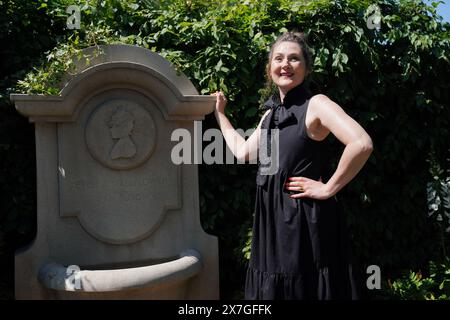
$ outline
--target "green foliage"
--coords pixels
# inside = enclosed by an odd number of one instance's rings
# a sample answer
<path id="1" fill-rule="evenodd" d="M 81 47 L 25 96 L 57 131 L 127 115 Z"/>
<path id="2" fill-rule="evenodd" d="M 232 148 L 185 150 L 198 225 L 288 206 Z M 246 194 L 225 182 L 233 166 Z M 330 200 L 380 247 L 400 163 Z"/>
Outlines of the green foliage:
<path id="1" fill-rule="evenodd" d="M 374 142 L 375 151 L 358 177 L 340 192 L 348 219 L 355 255 L 362 264 L 378 264 L 387 275 L 394 275 L 404 268 L 418 269 L 431 260 L 436 261 L 445 254 L 450 242 L 443 222 L 435 219 L 448 217 L 448 176 L 445 172 L 449 156 L 448 141 L 450 121 L 449 75 L 449 24 L 443 23 L 436 14 L 437 2 L 429 5 L 417 0 L 390 1 L 320 0 L 308 1 L 274 0 L 223 1 L 211 0 L 183 1 L 118 0 L 76 1 L 81 9 L 81 29 L 65 30 L 67 5 L 75 3 L 70 0 L 41 0 L 36 2 L 22 1 L 9 1 L 9 13 L 15 5 L 22 10 L 22 20 L 11 14 L 13 22 L 2 20 L 1 25 L 14 31 L 20 44 L 8 54 L 29 50 L 23 61 L 13 65 L 2 95 L 7 98 L 7 87 L 16 84 L 15 91 L 40 94 L 58 94 L 64 83 L 64 74 L 72 72 L 73 62 L 82 48 L 110 43 L 124 43 L 145 47 L 162 55 L 188 76 L 203 95 L 221 88 L 229 98 L 227 113 L 234 126 L 245 129 L 256 125 L 261 115 L 260 105 L 270 92 L 265 86 L 264 71 L 270 44 L 282 31 L 296 29 L 308 34 L 310 47 L 314 50 L 314 72 L 306 79 L 313 93 L 324 93 L 338 103 L 368 131 Z M 205 230 L 218 236 L 220 241 L 222 297 L 239 297 L 239 286 L 243 285 L 244 267 L 249 256 L 254 193 L 255 166 L 212 166 L 200 165 L 200 201 L 202 222 Z M 33 212 L 33 207 L 18 209 L 17 205 L 22 201 L 6 200 L 11 229 L 2 232 L 8 234 Z M 378 5 L 381 14 L 380 28 L 369 29 L 367 25 L 371 5 Z M 34 21 L 36 13 L 45 18 L 32 41 L 27 34 L 27 21 Z M 331 137 L 331 159 L 336 165 L 343 146 Z M 7 149 L 12 160 L 2 166 L 6 172 L 21 155 L 9 152 L 15 148 L 9 141 Z M 203 128 L 217 127 L 212 115 L 206 117 Z M 30 173 L 22 177 L 29 187 L 33 182 Z M 25 187 L 16 185 L 18 195 L 23 196 Z"/>
<path id="2" fill-rule="evenodd" d="M 18 79 L 23 79 L 25 75 L 39 60 L 43 52 L 54 47 L 58 38 L 61 34 L 60 29 L 46 12 L 45 8 L 40 8 L 43 1 L 4 0 L 0 2 L 0 40 L 1 46 L 0 73 L 0 299 L 13 298 L 14 264 L 14 252 L 15 248 L 25 245 L 33 239 L 35 232 L 36 208 L 36 195 L 34 129 L 25 118 L 19 116 L 9 101 L 9 94 Z"/>
<path id="3" fill-rule="evenodd" d="M 450 171 L 450 165 L 447 169 L 447 173 L 445 174 L 439 163 L 436 160 L 433 150 L 428 160 L 430 164 L 430 173 L 433 180 L 427 183 L 428 205 L 428 213 L 430 217 L 434 217 L 435 219 L 443 224 L 443 228 L 445 228 L 445 232 L 450 233 L 450 179 L 449 175 Z M 447 163 L 450 163 L 450 159 L 447 159 Z"/>
<path id="4" fill-rule="evenodd" d="M 395 299 L 408 300 L 450 300 L 450 258 L 447 257 L 443 263 L 436 263 L 432 261 L 429 262 L 429 268 L 428 272 L 429 276 L 423 276 L 421 272 L 416 272 L 410 271 L 404 274 L 401 278 L 394 281 L 391 285 L 387 293 L 390 296 Z"/>

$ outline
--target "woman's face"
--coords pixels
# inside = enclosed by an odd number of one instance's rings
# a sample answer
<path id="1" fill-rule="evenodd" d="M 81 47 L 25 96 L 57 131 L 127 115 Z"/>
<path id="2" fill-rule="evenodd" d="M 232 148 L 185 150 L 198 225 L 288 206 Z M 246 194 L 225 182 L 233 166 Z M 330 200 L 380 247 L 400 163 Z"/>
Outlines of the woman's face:
<path id="1" fill-rule="evenodd" d="M 280 42 L 274 49 L 270 65 L 270 73 L 272 80 L 278 87 L 282 93 L 286 94 L 291 89 L 302 83 L 306 74 L 306 67 L 305 62 L 301 48 L 297 43 L 289 41 Z"/>

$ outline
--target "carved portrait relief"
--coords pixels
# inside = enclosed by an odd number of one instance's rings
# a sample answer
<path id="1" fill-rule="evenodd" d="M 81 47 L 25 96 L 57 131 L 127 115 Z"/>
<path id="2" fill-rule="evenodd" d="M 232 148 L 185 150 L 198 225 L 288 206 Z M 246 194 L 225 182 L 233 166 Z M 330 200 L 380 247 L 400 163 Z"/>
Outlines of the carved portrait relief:
<path id="1" fill-rule="evenodd" d="M 114 145 L 111 151 L 111 159 L 115 160 L 121 158 L 132 158 L 136 153 L 136 147 L 134 143 L 131 138 L 135 120 L 133 115 L 124 108 L 120 106 L 117 111 L 112 115 L 111 120 L 109 124 L 112 139 L 118 139 Z"/>
<path id="2" fill-rule="evenodd" d="M 142 106 L 132 101 L 124 100 L 111 100 L 105 102 L 97 107 L 92 113 L 87 121 L 85 132 L 86 144 L 91 155 L 94 158 L 103 165 L 113 169 L 122 170 L 135 168 L 145 162 L 150 156 L 154 148 L 156 139 L 156 133 L 155 124 L 149 112 Z"/>

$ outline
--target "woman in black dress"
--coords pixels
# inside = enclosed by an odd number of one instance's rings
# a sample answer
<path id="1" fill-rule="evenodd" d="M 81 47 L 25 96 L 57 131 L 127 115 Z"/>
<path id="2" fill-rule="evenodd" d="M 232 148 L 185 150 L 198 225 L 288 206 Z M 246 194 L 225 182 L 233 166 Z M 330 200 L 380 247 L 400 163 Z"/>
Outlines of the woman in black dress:
<path id="1" fill-rule="evenodd" d="M 272 150 L 278 150 L 277 173 L 264 173 L 264 166 L 260 164 L 256 179 L 257 187 L 251 256 L 245 284 L 245 295 L 247 299 L 356 299 L 358 296 L 350 261 L 345 222 L 336 194 L 358 174 L 373 150 L 371 139 L 364 129 L 337 104 L 321 93 L 312 97 L 304 85 L 304 79 L 311 70 L 311 56 L 302 33 L 287 32 L 279 37 L 271 47 L 267 69 L 268 77 L 279 89 L 264 105 L 266 111 L 253 134 L 246 140 L 236 132 L 225 115 L 226 99 L 222 92 L 217 92 L 215 115 L 227 144 L 237 158 L 241 160 L 251 160 L 257 149 L 273 145 L 270 143 L 275 135 L 278 148 L 266 148 L 270 156 Z M 334 173 L 330 174 L 329 161 L 324 140 L 330 132 L 346 146 Z"/>

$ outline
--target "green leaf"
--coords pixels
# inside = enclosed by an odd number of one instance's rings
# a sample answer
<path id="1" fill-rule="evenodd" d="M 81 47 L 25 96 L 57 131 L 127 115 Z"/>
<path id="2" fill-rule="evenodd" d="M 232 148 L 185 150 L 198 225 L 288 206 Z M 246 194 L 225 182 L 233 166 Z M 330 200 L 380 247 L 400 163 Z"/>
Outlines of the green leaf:
<path id="1" fill-rule="evenodd" d="M 223 65 L 223 63 L 221 59 L 220 59 L 216 66 L 215 67 L 216 72 L 220 71 Z"/>

